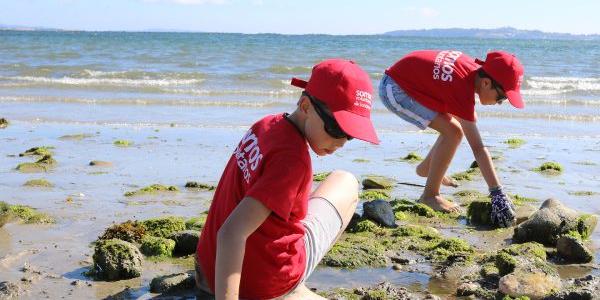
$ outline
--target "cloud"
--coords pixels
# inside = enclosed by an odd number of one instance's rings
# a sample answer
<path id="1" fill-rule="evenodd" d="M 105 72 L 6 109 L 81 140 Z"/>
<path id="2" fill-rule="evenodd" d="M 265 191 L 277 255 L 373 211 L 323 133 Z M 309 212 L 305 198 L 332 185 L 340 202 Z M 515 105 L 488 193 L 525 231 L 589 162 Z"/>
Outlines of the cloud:
<path id="1" fill-rule="evenodd" d="M 158 2 L 171 3 L 183 5 L 197 5 L 212 4 L 219 5 L 227 3 L 227 0 L 142 0 L 145 2 L 150 2 L 154 3 Z"/>
<path id="2" fill-rule="evenodd" d="M 436 17 L 440 15 L 440 12 L 434 9 L 427 7 L 422 7 L 420 11 L 421 15 L 425 17 Z"/>

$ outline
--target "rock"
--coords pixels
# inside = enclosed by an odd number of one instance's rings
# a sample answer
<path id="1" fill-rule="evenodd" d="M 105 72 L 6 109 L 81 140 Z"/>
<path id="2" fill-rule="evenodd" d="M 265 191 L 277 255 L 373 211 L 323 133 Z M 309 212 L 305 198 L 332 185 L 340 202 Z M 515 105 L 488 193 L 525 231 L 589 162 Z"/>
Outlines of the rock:
<path id="1" fill-rule="evenodd" d="M 50 188 L 55 186 L 50 182 L 44 179 L 31 179 L 24 183 L 23 185 L 29 187 L 45 187 Z"/>
<path id="2" fill-rule="evenodd" d="M 491 201 L 474 201 L 469 204 L 467 211 L 467 214 L 470 224 L 477 225 L 491 226 L 493 225 L 491 221 L 490 215 L 491 209 Z"/>
<path id="3" fill-rule="evenodd" d="M 92 273 L 96 278 L 103 279 L 110 281 L 140 277 L 142 269 L 142 255 L 136 246 L 128 242 L 116 239 L 110 239 L 108 240 L 101 240 L 97 242 L 93 256 L 94 265 Z"/>
<path id="4" fill-rule="evenodd" d="M 585 276 L 587 277 L 576 279 L 572 279 L 567 281 L 563 290 L 545 298 L 545 300 L 587 300 L 600 299 L 600 277 L 591 275 Z"/>
<path id="5" fill-rule="evenodd" d="M 531 241 L 535 241 L 550 246 L 555 246 L 559 236 L 574 230 L 578 230 L 578 217 L 575 211 L 562 205 L 557 199 L 547 199 L 542 205 L 540 209 L 536 212 L 526 221 L 522 223 L 514 229 L 513 240 L 518 243 Z"/>
<path id="6" fill-rule="evenodd" d="M 162 293 L 171 292 L 175 290 L 184 289 L 191 289 L 195 287 L 195 280 L 191 273 L 178 273 L 169 275 L 155 277 L 150 284 L 150 291 L 153 293 Z"/>
<path id="7" fill-rule="evenodd" d="M 216 187 L 215 186 L 197 182 L 193 181 L 190 181 L 185 184 L 185 188 L 195 188 L 202 189 L 210 191 L 215 190 Z"/>
<path id="8" fill-rule="evenodd" d="M 557 251 L 559 255 L 565 262 L 570 263 L 587 263 L 593 261 L 593 255 L 592 251 L 587 248 L 581 240 L 576 237 L 571 236 L 567 235 L 563 235 L 558 239 L 557 244 Z"/>
<path id="9" fill-rule="evenodd" d="M 180 256 L 189 255 L 195 253 L 198 242 L 200 236 L 200 232 L 195 230 L 186 230 L 184 231 L 176 232 L 169 237 L 170 239 L 175 241 L 175 248 L 173 253 Z"/>
<path id="10" fill-rule="evenodd" d="M 389 202 L 382 200 L 375 200 L 368 202 L 363 203 L 363 217 L 371 220 L 383 226 L 391 228 L 395 228 L 397 226 L 395 223 L 395 216 L 392 207 Z"/>
<path id="11" fill-rule="evenodd" d="M 154 218 L 143 221 L 142 225 L 145 229 L 145 234 L 158 237 L 167 237 L 176 232 L 185 230 L 185 223 L 183 218 L 179 217 L 171 216 L 166 217 Z"/>
<path id="12" fill-rule="evenodd" d="M 456 292 L 457 296 L 467 296 L 476 295 L 476 294 L 481 287 L 478 283 L 474 282 L 464 282 L 466 283 L 461 283 L 457 288 Z"/>
<path id="13" fill-rule="evenodd" d="M 134 191 L 129 191 L 124 194 L 124 196 L 129 197 L 142 195 L 149 194 L 155 194 L 161 192 L 176 192 L 180 190 L 175 186 L 167 186 L 160 184 L 152 184 L 154 185 L 147 186 L 138 190 Z"/>
<path id="14" fill-rule="evenodd" d="M 23 294 L 24 290 L 18 285 L 14 283 L 6 281 L 2 281 L 1 283 L 0 281 L 0 299 L 15 299 L 22 294 Z"/>
<path id="15" fill-rule="evenodd" d="M 509 274 L 502 277 L 499 282 L 499 291 L 506 295 L 514 297 L 526 296 L 533 300 L 538 299 L 542 299 L 547 296 L 549 296 L 552 292 L 561 289 L 561 284 L 560 277 L 546 274 L 542 272 L 536 271 L 530 273 L 525 271 L 521 271 Z"/>
<path id="16" fill-rule="evenodd" d="M 396 300 L 415 299 L 415 296 L 408 292 L 405 288 L 401 287 L 393 287 L 390 283 L 386 282 L 382 282 L 373 287 L 365 288 L 357 288 L 354 290 L 354 294 L 359 296 L 359 299 L 364 300 L 394 299 Z"/>
<path id="17" fill-rule="evenodd" d="M 9 121 L 8 120 L 4 118 L 0 118 L 0 129 L 4 129 L 5 128 L 9 125 Z"/>
<path id="18" fill-rule="evenodd" d="M 362 181 L 363 189 L 391 189 L 394 185 L 394 180 L 383 176 L 377 175 L 371 175 L 369 176 L 368 176 Z"/>
<path id="19" fill-rule="evenodd" d="M 106 161 L 92 160 L 94 161 L 90 161 L 89 165 L 91 166 L 102 167 L 111 167 L 114 165 L 110 162 Z"/>
<path id="20" fill-rule="evenodd" d="M 147 235 L 142 238 L 140 248 L 141 252 L 147 256 L 164 256 L 168 257 L 172 256 L 175 245 L 175 241 L 166 238 L 150 236 Z"/>
<path id="21" fill-rule="evenodd" d="M 580 216 L 579 215 L 577 222 L 577 230 L 581 236 L 584 240 L 589 238 L 592 234 L 597 225 L 598 221 L 598 217 L 596 215 L 584 214 Z"/>

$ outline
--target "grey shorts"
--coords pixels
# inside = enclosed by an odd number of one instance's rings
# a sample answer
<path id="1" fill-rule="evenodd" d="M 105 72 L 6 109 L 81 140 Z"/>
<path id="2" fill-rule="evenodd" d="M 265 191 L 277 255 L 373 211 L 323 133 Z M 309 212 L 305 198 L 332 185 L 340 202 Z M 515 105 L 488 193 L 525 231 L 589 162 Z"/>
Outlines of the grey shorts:
<path id="1" fill-rule="evenodd" d="M 314 271 L 319 263 L 333 245 L 341 231 L 343 223 L 342 217 L 333 204 L 327 199 L 320 197 L 309 198 L 307 214 L 305 219 L 301 221 L 305 228 L 305 234 L 304 239 L 306 251 L 306 268 L 301 282 L 305 281 Z"/>
<path id="2" fill-rule="evenodd" d="M 438 113 L 424 106 L 409 96 L 389 75 L 385 74 L 384 75 L 379 86 L 379 96 L 386 108 L 408 122 L 423 130 L 427 128 L 431 122 L 438 114 Z"/>

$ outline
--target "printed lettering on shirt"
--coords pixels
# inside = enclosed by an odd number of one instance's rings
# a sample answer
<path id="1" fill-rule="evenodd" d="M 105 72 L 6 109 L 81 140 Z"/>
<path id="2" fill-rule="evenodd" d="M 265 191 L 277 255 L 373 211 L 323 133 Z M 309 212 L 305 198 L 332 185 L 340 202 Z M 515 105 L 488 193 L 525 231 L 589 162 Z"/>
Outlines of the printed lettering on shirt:
<path id="1" fill-rule="evenodd" d="M 355 101 L 354 105 L 357 106 L 370 110 L 372 105 L 372 96 L 369 92 L 361 90 L 356 90 L 355 95 Z"/>
<path id="2" fill-rule="evenodd" d="M 251 172 L 255 171 L 263 157 L 258 144 L 258 139 L 251 129 L 243 136 L 242 140 L 234 152 L 234 155 L 237 161 L 238 166 L 243 175 L 245 181 L 249 184 L 251 177 Z"/>
<path id="3" fill-rule="evenodd" d="M 434 80 L 440 80 L 448 82 L 452 82 L 453 78 L 454 68 L 454 64 L 457 59 L 462 55 L 462 51 L 452 51 L 446 50 L 438 53 L 434 61 L 433 73 L 432 75 Z"/>

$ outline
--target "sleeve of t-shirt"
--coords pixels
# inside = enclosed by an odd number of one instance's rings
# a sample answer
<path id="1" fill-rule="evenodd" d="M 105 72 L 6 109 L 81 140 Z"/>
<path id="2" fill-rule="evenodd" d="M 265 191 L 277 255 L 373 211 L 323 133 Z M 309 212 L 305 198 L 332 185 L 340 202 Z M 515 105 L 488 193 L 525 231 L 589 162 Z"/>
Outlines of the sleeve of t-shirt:
<path id="1" fill-rule="evenodd" d="M 305 162 L 300 159 L 297 155 L 291 156 L 281 152 L 265 162 L 262 172 L 257 180 L 248 191 L 246 195 L 259 201 L 274 212 L 278 216 L 287 221 L 290 215 L 292 209 L 299 196 L 301 191 L 306 188 L 306 184 L 305 179 L 308 168 Z"/>

